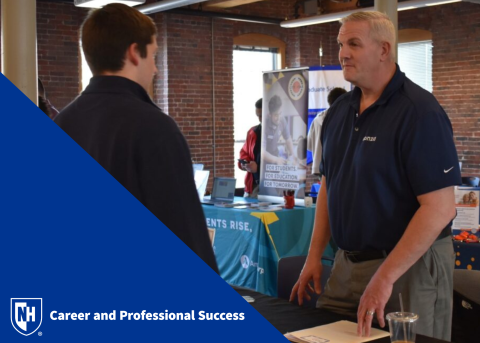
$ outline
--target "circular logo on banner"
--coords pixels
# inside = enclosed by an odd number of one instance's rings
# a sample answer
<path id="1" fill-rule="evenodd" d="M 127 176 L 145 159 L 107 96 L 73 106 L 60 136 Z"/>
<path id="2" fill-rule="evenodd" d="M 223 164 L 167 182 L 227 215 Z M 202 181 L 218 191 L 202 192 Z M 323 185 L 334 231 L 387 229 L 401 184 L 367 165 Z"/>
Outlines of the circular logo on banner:
<path id="1" fill-rule="evenodd" d="M 306 85 L 304 77 L 300 74 L 296 74 L 290 79 L 288 89 L 289 95 L 291 99 L 296 100 L 300 99 L 303 95 L 305 91 Z"/>
<path id="2" fill-rule="evenodd" d="M 249 259 L 246 255 L 242 255 L 240 261 L 243 268 L 246 269 L 248 268 L 250 264 L 250 260 Z"/>

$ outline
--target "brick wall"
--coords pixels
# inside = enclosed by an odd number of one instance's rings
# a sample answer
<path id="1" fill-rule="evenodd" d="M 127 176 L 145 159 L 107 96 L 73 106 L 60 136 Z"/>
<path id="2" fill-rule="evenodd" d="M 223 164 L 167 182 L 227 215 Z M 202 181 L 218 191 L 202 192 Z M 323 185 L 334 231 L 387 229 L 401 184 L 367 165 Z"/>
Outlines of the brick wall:
<path id="1" fill-rule="evenodd" d="M 38 74 L 44 85 L 47 92 L 47 96 L 55 107 L 60 110 L 67 105 L 78 95 L 80 86 L 81 76 L 79 68 L 79 28 L 87 11 L 68 4 L 37 2 L 37 10 Z"/>
<path id="2" fill-rule="evenodd" d="M 448 114 L 452 122 L 459 159 L 463 164 L 462 171 L 464 175 L 480 175 L 480 35 L 480 4 L 463 3 L 453 4 L 418 10 L 419 17 L 412 11 L 401 12 L 399 19 L 402 28 L 420 28 L 430 30 L 433 36 L 433 93 Z"/>

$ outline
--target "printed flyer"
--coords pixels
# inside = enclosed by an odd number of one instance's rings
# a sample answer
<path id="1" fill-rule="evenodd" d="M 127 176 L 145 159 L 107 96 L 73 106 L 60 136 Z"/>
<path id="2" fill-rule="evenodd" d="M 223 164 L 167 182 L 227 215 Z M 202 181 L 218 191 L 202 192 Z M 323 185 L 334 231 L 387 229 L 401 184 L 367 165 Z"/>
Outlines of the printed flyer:
<path id="1" fill-rule="evenodd" d="M 478 188 L 466 187 L 455 187 L 455 200 L 457 212 L 457 215 L 453 222 L 452 229 L 457 230 L 473 230 L 473 234 L 478 230 L 480 209 L 479 204 L 480 192 Z"/>

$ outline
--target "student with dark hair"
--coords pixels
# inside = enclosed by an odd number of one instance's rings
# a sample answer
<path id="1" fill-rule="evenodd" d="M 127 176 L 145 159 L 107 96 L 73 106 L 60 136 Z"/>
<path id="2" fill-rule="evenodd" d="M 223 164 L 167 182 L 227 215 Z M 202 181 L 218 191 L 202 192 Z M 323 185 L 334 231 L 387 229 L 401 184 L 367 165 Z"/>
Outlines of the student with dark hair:
<path id="1" fill-rule="evenodd" d="M 242 170 L 247 171 L 245 178 L 245 187 L 244 198 L 257 198 L 258 196 L 260 172 L 261 139 L 262 124 L 261 126 L 262 118 L 262 98 L 255 102 L 255 112 L 260 122 L 260 124 L 253 127 L 248 131 L 245 143 L 240 152 L 240 160 L 238 163 L 238 167 Z"/>
<path id="2" fill-rule="evenodd" d="M 156 28 L 152 19 L 133 8 L 120 4 L 111 4 L 89 13 L 81 29 L 81 40 L 86 59 L 94 75 L 85 91 L 59 114 L 55 122 L 189 247 L 218 273 L 217 267 L 207 230 L 206 223 L 195 186 L 189 149 L 185 139 L 175 122 L 154 104 L 147 93 L 156 72 L 155 55 L 157 51 Z"/>
<path id="3" fill-rule="evenodd" d="M 321 130 L 323 122 L 328 112 L 328 109 L 318 113 L 311 125 L 309 132 L 308 131 L 307 149 L 312 152 L 313 156 L 312 169 L 312 174 L 317 175 L 321 177 L 319 169 L 322 156 L 322 147 L 320 138 L 321 136 Z M 346 93 L 346 89 L 337 87 L 332 89 L 329 93 L 327 97 L 327 101 L 330 106 L 335 102 L 337 98 Z"/>

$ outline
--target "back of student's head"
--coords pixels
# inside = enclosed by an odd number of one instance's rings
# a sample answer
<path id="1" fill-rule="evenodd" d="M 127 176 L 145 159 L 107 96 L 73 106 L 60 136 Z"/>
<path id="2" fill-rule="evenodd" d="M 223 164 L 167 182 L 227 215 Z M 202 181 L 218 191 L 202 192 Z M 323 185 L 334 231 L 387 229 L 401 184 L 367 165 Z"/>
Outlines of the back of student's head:
<path id="1" fill-rule="evenodd" d="M 256 101 L 255 106 L 255 108 L 260 109 L 262 109 L 263 101 L 263 100 L 261 97 L 260 99 Z"/>
<path id="2" fill-rule="evenodd" d="M 144 59 L 147 55 L 147 45 L 153 43 L 154 35 L 156 35 L 156 28 L 152 19 L 133 8 L 122 4 L 115 3 L 106 6 L 100 9 L 91 11 L 83 23 L 81 31 L 81 36 L 82 46 L 86 60 L 91 70 L 93 75 L 98 75 L 106 71 L 113 72 L 119 71 L 124 67 L 126 51 L 132 43 L 137 43 L 140 56 Z"/>
<path id="3" fill-rule="evenodd" d="M 336 87 L 330 91 L 327 97 L 328 104 L 331 106 L 337 99 L 338 98 L 345 93 L 346 93 L 346 90 L 343 88 Z"/>

